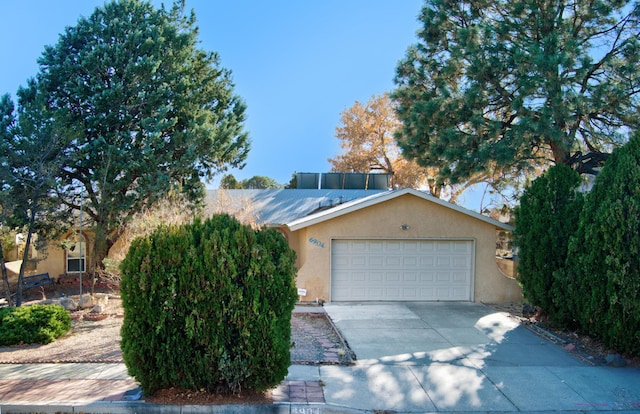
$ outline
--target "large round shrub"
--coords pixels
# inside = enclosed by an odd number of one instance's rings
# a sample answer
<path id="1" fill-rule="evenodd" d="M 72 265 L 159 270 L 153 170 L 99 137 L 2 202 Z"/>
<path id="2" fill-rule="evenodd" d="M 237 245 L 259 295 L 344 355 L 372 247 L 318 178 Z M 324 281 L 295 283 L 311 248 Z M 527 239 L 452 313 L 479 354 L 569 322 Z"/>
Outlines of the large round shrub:
<path id="1" fill-rule="evenodd" d="M 567 259 L 567 269 L 571 277 L 568 281 L 576 317 L 585 332 L 603 339 L 606 345 L 634 354 L 640 355 L 640 135 L 637 133 L 625 146 L 615 150 L 604 166 L 587 198 L 579 223 L 579 227 L 570 244 Z"/>
<path id="2" fill-rule="evenodd" d="M 569 167 L 562 165 L 552 166 L 544 175 L 537 178 L 525 191 L 515 212 L 515 222 L 514 241 L 519 250 L 518 276 L 526 299 L 546 311 L 557 323 L 566 320 L 566 285 L 558 276 L 558 271 L 562 271 L 565 265 L 569 240 L 576 228 L 583 201 L 582 195 L 577 191 L 580 181 L 579 175 Z"/>
<path id="3" fill-rule="evenodd" d="M 35 343 L 46 344 L 53 342 L 54 340 L 68 332 L 71 328 L 71 319 L 69 314 L 65 309 L 58 305 L 32 305 L 13 308 L 8 308 L 0 309 L 0 346 L 6 346 L 24 343 L 29 344 Z"/>
<path id="4" fill-rule="evenodd" d="M 121 292 L 125 315 L 123 323 L 121 348 L 129 373 L 139 381 L 145 393 L 151 394 L 160 388 L 207 389 L 213 392 L 238 391 L 242 388 L 261 390 L 277 385 L 286 375 L 290 360 L 290 319 L 296 299 L 295 278 L 295 254 L 281 234 L 273 229 L 254 230 L 227 215 L 217 215 L 203 222 L 197 219 L 190 225 L 159 228 L 149 236 L 135 240 L 121 266 L 122 273 Z"/>

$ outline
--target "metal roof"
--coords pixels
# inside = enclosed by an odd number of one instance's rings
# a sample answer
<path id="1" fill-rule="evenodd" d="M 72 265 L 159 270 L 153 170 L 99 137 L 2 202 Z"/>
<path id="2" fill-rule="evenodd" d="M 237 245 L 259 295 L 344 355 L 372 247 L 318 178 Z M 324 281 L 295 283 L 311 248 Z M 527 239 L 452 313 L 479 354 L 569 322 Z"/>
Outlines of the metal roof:
<path id="1" fill-rule="evenodd" d="M 410 193 L 425 200 L 453 210 L 505 230 L 513 230 L 512 226 L 498 221 L 491 218 L 435 197 L 428 193 L 413 189 L 387 190 L 299 189 L 283 189 L 279 190 L 208 190 L 205 203 L 216 212 L 225 212 L 236 215 L 240 212 L 244 212 L 252 216 L 258 225 L 279 226 L 287 225 L 291 230 L 296 230 Z"/>
<path id="2" fill-rule="evenodd" d="M 254 217 L 257 224 L 273 226 L 285 225 L 315 212 L 328 209 L 339 205 L 376 194 L 389 192 L 386 190 L 354 190 L 332 189 L 290 189 L 268 190 L 231 190 L 222 189 L 207 191 L 206 200 L 207 206 L 217 212 L 227 212 L 232 215 L 242 211 Z"/>
<path id="3" fill-rule="evenodd" d="M 408 194 L 416 196 L 425 200 L 447 208 L 492 225 L 500 229 L 512 231 L 514 227 L 478 213 L 440 199 L 425 192 L 413 189 L 399 189 L 370 194 L 365 197 L 341 204 L 330 209 L 317 212 L 287 223 L 288 227 L 293 231 L 319 223 L 364 208 Z"/>

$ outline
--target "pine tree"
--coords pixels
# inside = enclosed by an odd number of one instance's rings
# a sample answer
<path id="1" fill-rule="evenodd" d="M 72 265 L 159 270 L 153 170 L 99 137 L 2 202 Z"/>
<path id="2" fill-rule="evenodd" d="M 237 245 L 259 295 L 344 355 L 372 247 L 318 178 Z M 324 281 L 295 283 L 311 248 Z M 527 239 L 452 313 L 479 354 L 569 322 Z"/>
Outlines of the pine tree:
<path id="1" fill-rule="evenodd" d="M 68 148 L 71 155 L 62 172 L 60 193 L 66 206 L 79 210 L 78 194 L 84 194 L 84 212 L 95 223 L 96 239 L 93 264 L 99 266 L 133 214 L 161 199 L 170 191 L 178 191 L 196 203 L 203 198 L 203 180 L 229 167 L 242 167 L 249 148 L 248 136 L 243 130 L 245 104 L 233 92 L 230 71 L 220 67 L 218 55 L 197 49 L 198 35 L 194 14 L 184 15 L 185 1 L 177 2 L 171 9 L 156 9 L 148 2 L 137 0 L 110 1 L 86 18 L 81 18 L 75 26 L 66 28 L 56 45 L 47 47 L 39 62 L 38 88 L 48 99 L 47 108 L 51 117 L 61 121 L 60 132 L 69 137 Z"/>
<path id="2" fill-rule="evenodd" d="M 475 173 L 501 170 L 507 178 L 541 165 L 562 164 L 571 166 L 580 173 L 593 173 L 606 159 L 612 147 L 621 145 L 628 139 L 627 132 L 640 126 L 640 114 L 637 109 L 640 80 L 638 73 L 640 54 L 638 6 L 632 1 L 597 0 L 589 2 L 558 0 L 535 2 L 529 0 L 465 1 L 427 0 L 420 15 L 421 29 L 418 34 L 418 43 L 408 49 L 406 56 L 398 65 L 396 79 L 397 88 L 392 95 L 398 105 L 398 113 L 403 125 L 399 143 L 405 155 L 417 159 L 421 165 L 438 168 L 442 180 L 452 183 L 463 182 Z"/>

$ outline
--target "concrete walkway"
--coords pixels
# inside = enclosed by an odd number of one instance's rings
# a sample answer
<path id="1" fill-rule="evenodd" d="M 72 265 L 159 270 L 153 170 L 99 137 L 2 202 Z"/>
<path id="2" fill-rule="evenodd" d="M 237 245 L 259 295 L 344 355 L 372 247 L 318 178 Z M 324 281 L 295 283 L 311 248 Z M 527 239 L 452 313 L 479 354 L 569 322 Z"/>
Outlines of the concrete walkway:
<path id="1" fill-rule="evenodd" d="M 520 326 L 506 314 L 498 313 L 482 305 L 465 303 L 375 303 L 371 304 L 329 304 L 324 308 L 358 357 L 358 362 L 352 366 L 291 366 L 287 378 L 276 391 L 276 404 L 260 406 L 158 406 L 135 400 L 139 393 L 135 381 L 129 377 L 123 364 L 56 364 L 0 365 L 0 413 L 27 412 L 155 413 L 252 412 L 261 413 L 420 412 L 640 412 L 640 369 L 595 367 L 574 358 L 571 354 Z"/>
<path id="2" fill-rule="evenodd" d="M 362 410 L 383 410 L 401 412 L 480 412 L 513 411 L 526 412 L 549 411 L 614 411 L 619 410 L 640 411 L 640 369 L 589 366 L 555 344 L 549 342 L 521 326 L 507 314 L 496 312 L 483 305 L 467 303 L 384 303 L 380 304 L 328 304 L 325 309 L 356 355 L 359 362 L 354 367 L 320 366 L 320 374 L 325 384 L 326 404 Z"/>

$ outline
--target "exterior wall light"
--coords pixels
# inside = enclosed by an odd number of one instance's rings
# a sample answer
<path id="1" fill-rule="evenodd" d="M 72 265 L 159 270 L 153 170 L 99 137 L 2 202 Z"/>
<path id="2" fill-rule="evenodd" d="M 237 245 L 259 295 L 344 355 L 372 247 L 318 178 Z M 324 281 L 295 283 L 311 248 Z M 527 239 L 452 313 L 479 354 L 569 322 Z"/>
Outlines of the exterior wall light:
<path id="1" fill-rule="evenodd" d="M 403 224 L 399 227 L 403 230 L 408 230 L 410 228 L 409 225 L 405 224 Z"/>

